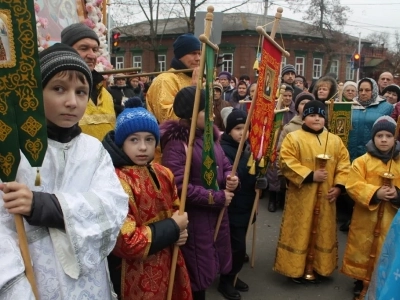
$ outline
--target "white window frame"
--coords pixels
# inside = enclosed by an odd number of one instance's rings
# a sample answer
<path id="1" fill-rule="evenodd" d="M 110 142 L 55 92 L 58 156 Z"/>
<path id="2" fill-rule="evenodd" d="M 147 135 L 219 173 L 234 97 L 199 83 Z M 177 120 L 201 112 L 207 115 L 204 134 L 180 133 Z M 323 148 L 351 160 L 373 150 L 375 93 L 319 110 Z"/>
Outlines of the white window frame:
<path id="1" fill-rule="evenodd" d="M 281 60 L 281 70 L 282 72 L 283 68 L 287 63 L 287 57 L 282 55 Z"/>
<path id="2" fill-rule="evenodd" d="M 142 68 L 142 56 L 140 55 L 133 55 L 132 60 L 132 67 L 137 68 Z M 136 60 L 137 58 L 137 62 Z"/>
<path id="3" fill-rule="evenodd" d="M 299 75 L 304 76 L 305 70 L 305 57 L 299 56 L 297 57 L 295 57 L 295 65 L 296 75 Z"/>
<path id="4" fill-rule="evenodd" d="M 166 55 L 164 54 L 160 54 L 162 55 L 158 55 L 158 61 L 159 71 L 161 72 L 166 71 Z"/>
<path id="5" fill-rule="evenodd" d="M 313 79 L 318 79 L 322 76 L 322 72 L 323 60 L 322 58 L 313 58 Z"/>
<path id="6" fill-rule="evenodd" d="M 224 61 L 223 59 L 224 64 L 222 66 L 222 71 L 225 71 L 231 73 L 229 74 L 233 74 L 233 71 L 234 57 L 233 53 L 224 53 Z"/>
<path id="7" fill-rule="evenodd" d="M 116 56 L 116 64 L 115 68 L 118 69 L 123 69 L 124 67 L 124 56 Z"/>
<path id="8" fill-rule="evenodd" d="M 355 73 L 353 67 L 353 63 L 350 59 L 348 62 L 347 60 L 346 69 L 346 80 L 352 80 L 353 82 Z"/>
<path id="9" fill-rule="evenodd" d="M 330 69 L 330 73 L 333 73 L 337 75 L 338 78 L 339 76 L 339 60 L 332 60 L 331 66 Z M 334 64 L 335 62 L 335 66 Z"/>

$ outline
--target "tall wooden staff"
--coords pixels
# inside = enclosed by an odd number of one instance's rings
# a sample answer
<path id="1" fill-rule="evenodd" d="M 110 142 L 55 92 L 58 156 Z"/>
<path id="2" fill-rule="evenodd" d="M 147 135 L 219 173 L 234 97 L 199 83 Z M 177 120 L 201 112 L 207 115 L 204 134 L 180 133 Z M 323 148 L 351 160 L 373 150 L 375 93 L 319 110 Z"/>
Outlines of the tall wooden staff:
<path id="1" fill-rule="evenodd" d="M 193 111 L 189 137 L 188 144 L 188 148 L 186 154 L 186 159 L 184 175 L 180 203 L 179 214 L 182 215 L 185 210 L 185 204 L 187 195 L 187 191 L 189 180 L 191 166 L 193 151 L 193 146 L 195 137 L 197 118 L 199 112 L 200 94 L 202 87 L 202 76 L 199 76 L 197 83 L 194 106 Z M 179 247 L 175 245 L 174 248 L 172 258 L 171 269 L 168 288 L 167 299 L 171 300 L 172 296 L 174 282 L 175 276 L 178 253 Z M 207 13 L 205 19 L 205 35 L 208 39 L 210 37 L 213 18 L 214 6 L 207 6 Z M 205 56 L 206 52 L 202 50 L 200 62 L 199 74 L 203 74 L 205 66 Z M 203 47 L 204 50 L 204 44 Z"/>
<path id="2" fill-rule="evenodd" d="M 315 257 L 315 248 L 317 235 L 317 231 L 319 222 L 320 209 L 322 198 L 322 187 L 325 182 L 319 182 L 317 190 L 317 200 L 313 211 L 312 226 L 311 233 L 306 260 L 306 265 L 304 275 L 305 280 L 315 280 L 315 275 L 313 269 L 313 265 Z M 327 161 L 331 158 L 326 154 L 326 151 L 324 151 L 324 154 L 320 154 L 316 156 L 317 164 L 320 169 L 325 169 Z M 329 136 L 329 131 L 328 133 L 326 143 L 327 144 Z"/>
<path id="3" fill-rule="evenodd" d="M 274 41 L 274 39 L 278 26 L 280 18 L 281 20 L 283 10 L 280 6 L 275 15 L 275 19 L 273 27 L 271 31 L 271 35 L 268 35 L 262 27 L 258 26 L 256 29 L 257 32 L 267 39 L 279 49 L 283 53 L 287 56 L 290 54 L 286 51 Z M 242 135 L 242 136 L 236 155 L 232 168 L 231 176 L 235 176 L 236 172 L 239 162 L 240 158 L 246 139 L 246 135 Z M 254 111 L 256 99 L 257 99 L 258 89 L 256 89 L 254 96 L 249 109 L 247 119 L 243 131 L 247 133 L 249 130 L 251 119 Z M 214 240 L 216 240 L 222 221 L 222 219 L 226 209 L 226 206 L 222 208 L 222 209 L 219 215 L 216 226 L 214 236 Z"/>
<path id="4" fill-rule="evenodd" d="M 363 281 L 363 288 L 358 299 L 359 300 L 363 300 L 368 290 L 370 283 L 375 264 L 376 259 L 376 255 L 378 251 L 378 246 L 379 240 L 381 233 L 381 225 L 384 214 L 385 207 L 386 205 L 386 201 L 381 201 L 378 211 L 377 220 L 374 230 L 373 235 L 373 240 L 369 257 L 367 272 L 364 280 Z M 394 174 L 390 173 L 393 159 L 394 152 L 396 147 L 396 142 L 399 134 L 400 126 L 400 117 L 398 117 L 394 139 L 395 143 L 392 150 L 391 159 L 389 165 L 388 171 L 381 175 L 383 183 L 383 187 L 384 186 L 392 187 L 393 185 Z"/>

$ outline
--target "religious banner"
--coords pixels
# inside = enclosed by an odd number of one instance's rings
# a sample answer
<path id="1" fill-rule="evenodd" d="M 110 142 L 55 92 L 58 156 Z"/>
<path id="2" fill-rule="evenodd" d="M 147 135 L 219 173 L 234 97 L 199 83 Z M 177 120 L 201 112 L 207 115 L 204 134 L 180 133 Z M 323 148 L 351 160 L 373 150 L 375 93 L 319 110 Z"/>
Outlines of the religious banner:
<path id="1" fill-rule="evenodd" d="M 270 160 L 268 161 L 273 164 L 275 161 L 277 157 L 277 147 L 280 133 L 282 129 L 282 125 L 284 114 L 287 111 L 281 111 L 276 113 L 275 112 L 273 126 L 270 137 L 270 141 L 271 141 L 268 146 L 265 157 Z"/>
<path id="2" fill-rule="evenodd" d="M 205 97 L 206 95 L 205 108 L 205 123 L 203 141 L 202 162 L 202 166 L 201 170 L 203 186 L 208 189 L 218 190 L 217 177 L 217 171 L 214 150 L 213 123 L 214 118 L 213 115 L 213 92 L 214 70 L 214 62 L 215 56 L 214 49 L 204 42 L 203 46 L 205 49 L 206 54 L 205 56 L 206 84 Z"/>
<path id="3" fill-rule="evenodd" d="M 41 166 L 47 147 L 47 135 L 42 93 L 41 77 L 37 43 L 35 14 L 33 1 L 24 1 L 2 0 L 0 11 L 0 30 L 1 34 L 0 53 L 0 104 L 0 180 L 5 181 L 11 181 L 15 179 L 21 157 L 20 149 L 33 167 Z"/>
<path id="4" fill-rule="evenodd" d="M 253 114 L 251 118 L 251 130 L 249 136 L 252 154 L 255 162 L 260 163 L 260 160 L 266 155 L 268 146 L 270 148 L 271 139 L 273 131 L 275 102 L 275 97 L 279 83 L 279 76 L 282 52 L 267 39 L 263 38 L 261 60 L 259 64 L 259 76 L 257 84 L 257 98 L 253 100 L 255 106 Z"/>
<path id="5" fill-rule="evenodd" d="M 330 132 L 339 136 L 342 140 L 345 146 L 347 147 L 348 141 L 349 132 L 351 129 L 351 122 L 352 102 L 348 103 L 349 102 L 334 102 L 332 117 L 330 118 L 330 122 L 329 126 Z"/>

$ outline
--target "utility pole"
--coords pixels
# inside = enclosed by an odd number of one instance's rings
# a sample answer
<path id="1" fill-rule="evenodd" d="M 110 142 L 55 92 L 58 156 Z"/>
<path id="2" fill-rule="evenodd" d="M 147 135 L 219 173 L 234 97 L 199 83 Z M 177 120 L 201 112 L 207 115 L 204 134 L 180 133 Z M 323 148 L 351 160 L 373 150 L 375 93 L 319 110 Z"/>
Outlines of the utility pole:
<path id="1" fill-rule="evenodd" d="M 361 32 L 359 32 L 359 38 L 358 49 L 358 53 L 361 57 Z M 358 83 L 360 75 L 360 67 L 358 68 L 357 69 L 356 82 Z"/>
<path id="2" fill-rule="evenodd" d="M 107 3 L 107 40 L 108 38 L 107 42 L 109 55 L 111 56 L 112 49 L 111 48 L 111 36 L 112 32 L 111 25 L 111 0 L 108 0 Z"/>
<path id="3" fill-rule="evenodd" d="M 268 8 L 268 0 L 264 0 L 264 12 L 265 24 L 267 24 L 267 20 Z"/>

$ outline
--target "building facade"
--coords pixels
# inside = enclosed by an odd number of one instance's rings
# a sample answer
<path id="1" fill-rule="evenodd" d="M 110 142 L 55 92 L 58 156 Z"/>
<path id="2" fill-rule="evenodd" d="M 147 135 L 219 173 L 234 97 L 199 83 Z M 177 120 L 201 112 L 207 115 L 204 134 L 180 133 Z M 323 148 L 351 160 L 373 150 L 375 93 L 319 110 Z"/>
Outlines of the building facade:
<path id="1" fill-rule="evenodd" d="M 342 34 L 337 35 L 341 37 L 331 41 L 334 52 L 329 59 L 324 48 L 322 36 L 310 25 L 299 21 L 282 18 L 279 26 L 281 31 L 276 33 L 275 40 L 290 53 L 290 57 L 282 59 L 282 65 L 293 64 L 298 74 L 306 77 L 308 82 L 319 78 L 327 73 L 335 73 L 339 81 L 355 80 L 355 72 L 352 68 L 351 58 L 358 47 L 358 38 Z M 185 33 L 185 21 L 181 19 L 170 19 L 166 20 L 159 20 L 159 27 L 164 29 L 158 36 L 157 44 L 158 48 L 157 61 L 153 51 L 148 50 L 142 38 L 148 34 L 145 28 L 150 26 L 147 22 L 139 23 L 118 28 L 121 33 L 120 51 L 115 54 L 115 68 L 141 67 L 144 72 L 157 70 L 164 71 L 168 69 L 173 56 L 173 43 L 179 35 Z M 224 65 L 220 67 L 220 71 L 228 71 L 237 77 L 246 74 L 254 81 L 258 74 L 253 68 L 260 46 L 260 38 L 255 28 L 261 25 L 262 15 L 247 13 L 223 14 L 221 42 L 219 46 L 220 54 L 224 54 Z M 363 46 L 370 46 L 370 42 L 362 41 Z M 270 15 L 267 20 L 267 24 L 274 19 Z M 272 25 L 266 28 L 267 32 L 271 30 Z M 326 68 L 330 62 L 330 68 Z"/>

